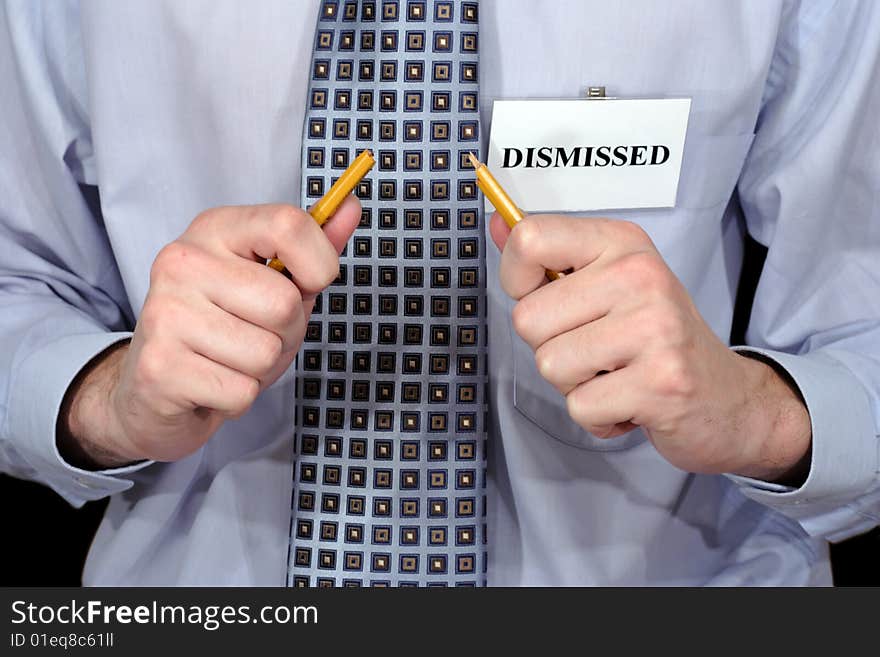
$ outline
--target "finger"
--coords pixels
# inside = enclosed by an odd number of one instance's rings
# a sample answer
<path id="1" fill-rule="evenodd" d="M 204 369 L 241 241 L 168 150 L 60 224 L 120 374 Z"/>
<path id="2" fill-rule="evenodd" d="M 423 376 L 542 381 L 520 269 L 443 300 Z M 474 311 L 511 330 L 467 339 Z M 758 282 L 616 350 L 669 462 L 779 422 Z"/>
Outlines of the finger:
<path id="1" fill-rule="evenodd" d="M 207 298 L 220 308 L 233 315 L 260 328 L 274 333 L 282 342 L 282 354 L 298 349 L 304 335 L 313 300 L 305 301 L 298 287 L 271 269 L 258 264 L 239 260 L 239 267 L 241 278 L 235 277 L 236 271 L 224 270 L 223 274 L 211 279 L 205 289 Z M 247 275 L 253 276 L 254 283 L 246 286 L 240 282 L 246 279 Z"/>
<path id="2" fill-rule="evenodd" d="M 298 349 L 306 330 L 306 324 L 312 309 L 312 300 L 306 302 L 297 286 L 267 267 L 242 261 L 251 271 L 252 275 L 260 280 L 261 285 L 252 285 L 238 288 L 230 273 L 213 279 L 207 292 L 207 298 L 227 312 L 262 329 L 270 331 L 280 338 L 282 344 L 281 351 L 283 353 Z"/>
<path id="3" fill-rule="evenodd" d="M 572 273 L 556 281 L 551 285 L 544 285 L 521 298 L 512 311 L 512 321 L 515 330 L 534 350 L 552 338 L 594 321 L 606 315 L 614 309 L 625 311 L 630 304 L 624 281 L 615 276 L 614 272 L 604 267 L 590 267 Z"/>
<path id="4" fill-rule="evenodd" d="M 180 340 L 191 350 L 213 361 L 254 378 L 261 380 L 274 369 L 284 352 L 282 339 L 276 334 L 243 320 L 204 300 L 198 307 L 192 308 L 190 319 L 181 329 Z"/>
<path id="5" fill-rule="evenodd" d="M 338 254 L 335 247 L 310 215 L 300 209 L 284 205 L 263 205 L 234 208 L 222 208 L 205 214 L 206 219 L 197 219 L 192 230 L 187 232 L 182 239 L 186 241 L 208 236 L 204 241 L 208 249 L 221 256 L 231 253 L 245 259 L 263 262 L 269 258 L 278 257 L 288 269 L 294 282 L 304 295 L 313 295 L 325 288 L 338 274 Z M 351 218 L 351 204 L 344 218 Z"/>
<path id="6" fill-rule="evenodd" d="M 351 193 L 343 201 L 336 211 L 322 227 L 323 232 L 332 245 L 338 256 L 342 253 L 351 236 L 359 224 L 361 216 L 361 208 L 360 201 Z M 316 294 L 312 291 L 304 289 L 304 300 L 306 308 L 306 317 L 311 313 Z"/>
<path id="7" fill-rule="evenodd" d="M 499 251 L 503 251 L 505 245 L 511 231 L 511 229 L 497 211 L 490 216 L 489 227 L 490 234 Z"/>
<path id="8" fill-rule="evenodd" d="M 176 403 L 193 409 L 202 408 L 216 411 L 231 417 L 240 416 L 248 410 L 255 400 L 260 390 L 260 384 L 256 379 L 193 352 L 182 352 L 179 358 L 170 364 L 170 371 L 164 387 L 167 397 Z"/>
<path id="9" fill-rule="evenodd" d="M 187 245 L 176 242 L 163 250 L 153 267 L 150 291 L 164 299 L 184 299 L 191 307 L 183 306 L 179 326 L 184 326 L 194 314 L 193 309 L 199 307 L 204 299 L 246 322 L 273 332 L 283 341 L 283 352 L 297 348 L 305 329 L 307 315 L 299 289 L 285 278 L 263 264 L 237 257 L 221 257 L 196 245 Z"/>
<path id="10" fill-rule="evenodd" d="M 609 439 L 614 438 L 639 428 L 639 426 L 631 422 L 625 422 L 613 425 L 604 425 L 591 427 L 589 431 L 595 436 L 604 439 Z"/>
<path id="11" fill-rule="evenodd" d="M 338 256 L 343 250 L 360 221 L 361 207 L 359 200 L 353 195 L 348 195 L 327 222 L 319 229 L 324 240 L 316 238 L 312 241 L 296 242 L 292 240 L 278 248 L 277 255 L 286 265 L 293 281 L 299 288 L 308 307 L 308 315 L 311 311 L 311 303 L 316 295 L 330 284 L 338 276 L 339 270 Z M 328 241 L 336 257 L 328 257 L 324 251 Z M 310 236 L 315 236 L 314 227 L 318 227 L 317 222 L 312 222 L 311 230 L 307 231 Z M 309 243 L 316 245 L 317 250 L 309 253 Z M 314 258 L 310 263 L 309 256 Z"/>
<path id="12" fill-rule="evenodd" d="M 623 425 L 627 423 L 638 424 L 637 417 L 645 397 L 639 379 L 638 367 L 629 366 L 592 379 L 577 386 L 566 395 L 567 408 L 570 416 L 578 424 L 590 432 L 600 436 L 610 426 Z"/>
<path id="13" fill-rule="evenodd" d="M 636 358 L 643 347 L 643 327 L 633 326 L 615 316 L 607 316 L 557 336 L 539 346 L 535 355 L 537 367 L 542 376 L 562 393 L 566 394 L 580 384 L 591 380 L 601 372 L 611 372 L 626 366 Z"/>
<path id="14" fill-rule="evenodd" d="M 564 216 L 558 215 L 530 215 L 514 227 L 505 244 L 500 266 L 500 281 L 505 292 L 516 300 L 543 284 L 545 270 L 562 271 L 583 269 L 607 253 L 613 255 L 654 248 L 650 240 L 641 228 L 632 223 L 607 219 Z"/>
<path id="15" fill-rule="evenodd" d="M 323 227 L 324 233 L 336 250 L 338 255 L 342 252 L 360 221 L 361 215 L 361 204 L 355 195 L 349 195 L 342 203 L 334 214 Z"/>
<path id="16" fill-rule="evenodd" d="M 272 369 L 271 369 L 259 379 L 262 391 L 274 383 L 290 368 L 297 356 L 299 350 L 294 350 L 283 353 Z"/>

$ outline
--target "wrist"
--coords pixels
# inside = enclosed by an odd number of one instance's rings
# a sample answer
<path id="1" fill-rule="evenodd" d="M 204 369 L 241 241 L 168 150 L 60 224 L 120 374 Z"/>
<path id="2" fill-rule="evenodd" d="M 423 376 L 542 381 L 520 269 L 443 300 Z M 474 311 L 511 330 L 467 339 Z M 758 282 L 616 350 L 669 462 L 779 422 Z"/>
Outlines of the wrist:
<path id="1" fill-rule="evenodd" d="M 737 358 L 742 369 L 745 397 L 742 439 L 745 441 L 744 458 L 740 466 L 734 470 L 733 474 L 786 485 L 801 486 L 809 472 L 812 440 L 810 416 L 797 387 L 786 373 L 761 357 L 751 353 L 731 353 Z"/>
<path id="2" fill-rule="evenodd" d="M 112 397 L 120 375 L 122 363 L 128 350 L 128 341 L 113 345 L 93 359 L 79 374 L 68 389 L 61 407 L 57 431 L 57 445 L 62 458 L 73 466 L 89 470 L 107 469 L 124 466 L 143 458 L 122 448 L 121 441 L 122 431 L 113 409 Z"/>

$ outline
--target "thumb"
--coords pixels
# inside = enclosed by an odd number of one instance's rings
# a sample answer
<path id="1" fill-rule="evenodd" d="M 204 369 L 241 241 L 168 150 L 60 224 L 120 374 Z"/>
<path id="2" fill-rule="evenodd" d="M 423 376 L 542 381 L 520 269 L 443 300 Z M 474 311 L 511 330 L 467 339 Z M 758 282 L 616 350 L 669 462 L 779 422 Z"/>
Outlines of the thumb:
<path id="1" fill-rule="evenodd" d="M 325 235 L 336 249 L 337 253 L 341 253 L 360 221 L 361 215 L 361 206 L 359 200 L 353 195 L 349 195 L 343 202 L 323 227 Z"/>
<path id="2" fill-rule="evenodd" d="M 490 234 L 498 249 L 502 251 L 510 234 L 511 230 L 498 212 L 494 212 L 490 218 L 489 227 Z"/>
<path id="3" fill-rule="evenodd" d="M 360 221 L 361 213 L 361 206 L 359 200 L 353 195 L 349 194 L 322 228 L 325 235 L 337 251 L 340 255 Z M 306 318 L 310 315 L 313 308 L 316 294 L 303 295 L 303 304 Z"/>

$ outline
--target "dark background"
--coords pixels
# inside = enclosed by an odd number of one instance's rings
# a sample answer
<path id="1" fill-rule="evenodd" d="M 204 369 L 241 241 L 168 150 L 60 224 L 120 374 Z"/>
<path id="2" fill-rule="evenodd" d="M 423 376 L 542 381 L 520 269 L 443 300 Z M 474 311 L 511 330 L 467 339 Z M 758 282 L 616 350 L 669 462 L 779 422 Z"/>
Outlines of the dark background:
<path id="1" fill-rule="evenodd" d="M 106 500 L 90 503 L 79 509 L 73 509 L 51 490 L 40 485 L 0 475 L 0 495 L 3 516 L 2 552 L 4 556 L 0 572 L 0 586 L 50 586 L 79 585 L 82 566 L 91 541 L 106 506 Z M 835 583 L 840 586 L 880 585 L 880 529 L 832 546 L 832 561 Z M 762 268 L 765 251 L 760 245 L 748 239 L 732 333 L 732 342 L 742 344 L 755 287 Z"/>

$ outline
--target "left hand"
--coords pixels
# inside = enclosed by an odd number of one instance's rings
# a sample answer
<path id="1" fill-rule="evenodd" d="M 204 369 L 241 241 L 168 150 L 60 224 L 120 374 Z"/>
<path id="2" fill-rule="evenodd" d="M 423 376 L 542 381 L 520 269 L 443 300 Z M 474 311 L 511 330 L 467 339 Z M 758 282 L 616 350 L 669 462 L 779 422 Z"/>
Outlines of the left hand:
<path id="1" fill-rule="evenodd" d="M 663 457 L 678 468 L 700 473 L 732 473 L 772 481 L 791 479 L 807 466 L 811 435 L 809 415 L 797 392 L 766 363 L 734 353 L 716 336 L 698 312 L 686 289 L 670 270 L 646 233 L 636 224 L 619 220 L 531 215 L 510 231 L 497 213 L 491 217 L 490 231 L 501 252 L 500 281 L 504 291 L 517 301 L 512 318 L 515 330 L 534 351 L 539 372 L 566 398 L 568 411 L 574 421 L 598 437 L 612 438 L 640 426 Z M 545 277 L 545 268 L 557 271 L 574 270 L 551 284 Z"/>

